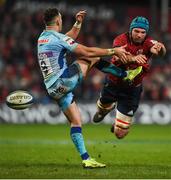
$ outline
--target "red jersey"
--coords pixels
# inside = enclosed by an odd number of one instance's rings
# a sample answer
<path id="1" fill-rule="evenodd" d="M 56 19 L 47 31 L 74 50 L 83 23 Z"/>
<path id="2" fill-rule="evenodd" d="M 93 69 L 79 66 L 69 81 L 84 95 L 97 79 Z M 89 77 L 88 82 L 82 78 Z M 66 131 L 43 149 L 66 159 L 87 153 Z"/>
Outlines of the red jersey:
<path id="1" fill-rule="evenodd" d="M 111 60 L 113 64 L 125 70 L 134 69 L 139 66 L 143 66 L 143 72 L 134 79 L 133 84 L 135 86 L 141 83 L 143 79 L 149 70 L 150 66 L 149 63 L 149 61 L 152 55 L 150 51 L 151 47 L 153 46 L 155 42 L 151 37 L 147 36 L 143 43 L 139 44 L 134 44 L 131 40 L 129 36 L 129 33 L 123 33 L 115 38 L 113 42 L 113 47 L 117 47 L 125 45 L 127 45 L 125 49 L 133 55 L 136 55 L 141 54 L 145 55 L 147 59 L 146 63 L 142 64 L 137 64 L 136 62 L 128 64 L 125 64 L 125 65 L 116 60 L 114 56 Z M 110 74 L 107 75 L 110 80 L 115 83 L 124 83 L 122 79 L 117 77 Z"/>

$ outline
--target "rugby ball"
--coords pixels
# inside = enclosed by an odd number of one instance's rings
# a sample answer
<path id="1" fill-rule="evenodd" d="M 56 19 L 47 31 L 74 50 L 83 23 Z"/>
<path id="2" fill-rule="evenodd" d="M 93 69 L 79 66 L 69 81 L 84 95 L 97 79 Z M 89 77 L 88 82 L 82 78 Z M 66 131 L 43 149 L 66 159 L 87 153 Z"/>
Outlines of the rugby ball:
<path id="1" fill-rule="evenodd" d="M 15 91 L 9 94 L 6 98 L 6 103 L 8 106 L 9 107 L 16 110 L 20 110 L 25 109 L 31 106 L 33 103 L 34 98 L 33 97 L 29 92 L 21 90 L 16 90 L 18 91 Z"/>

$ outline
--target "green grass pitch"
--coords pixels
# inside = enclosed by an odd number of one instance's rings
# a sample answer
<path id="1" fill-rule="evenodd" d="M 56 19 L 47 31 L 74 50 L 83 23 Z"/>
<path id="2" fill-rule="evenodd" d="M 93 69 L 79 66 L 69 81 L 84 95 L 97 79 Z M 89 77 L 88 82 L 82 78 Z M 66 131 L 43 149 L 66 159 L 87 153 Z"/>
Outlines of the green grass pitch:
<path id="1" fill-rule="evenodd" d="M 133 125 L 130 132 L 126 138 L 122 140 L 117 140 L 109 130 L 111 126 L 107 125 L 95 125 L 91 124 L 83 126 L 83 132 L 89 154 L 94 158 L 100 162 L 106 163 L 107 167 L 103 169 L 83 169 L 81 165 L 81 160 L 74 147 L 70 139 L 70 135 L 69 133 L 70 129 L 68 125 L 54 125 L 56 126 L 48 125 L 14 125 L 0 124 L 0 178 L 33 178 L 31 179 L 40 178 L 63 178 L 67 179 L 84 178 L 100 178 L 111 179 L 118 178 L 122 179 L 129 178 L 145 178 L 152 179 L 167 178 L 167 179 L 171 178 L 171 125 L 164 126 L 154 125 Z"/>

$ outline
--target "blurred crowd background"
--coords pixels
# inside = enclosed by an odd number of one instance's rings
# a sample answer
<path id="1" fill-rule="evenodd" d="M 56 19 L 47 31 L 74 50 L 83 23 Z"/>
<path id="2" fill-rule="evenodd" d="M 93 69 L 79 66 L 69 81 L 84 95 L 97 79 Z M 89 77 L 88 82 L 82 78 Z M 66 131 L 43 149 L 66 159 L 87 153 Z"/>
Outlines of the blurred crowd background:
<path id="1" fill-rule="evenodd" d="M 3 102 L 9 93 L 15 90 L 21 89 L 30 91 L 40 103 L 48 103 L 50 100 L 46 93 L 41 74 L 38 65 L 36 49 L 37 38 L 44 28 L 42 17 L 43 10 L 48 7 L 57 7 L 63 13 L 63 32 L 67 32 L 72 26 L 75 21 L 74 15 L 78 10 L 87 8 L 87 16 L 82 27 L 82 30 L 77 41 L 88 46 L 96 46 L 106 48 L 112 47 L 113 38 L 121 33 L 128 31 L 131 20 L 138 15 L 141 16 L 146 16 L 150 22 L 150 35 L 155 39 L 164 43 L 167 49 L 167 55 L 163 58 L 154 58 L 151 64 L 151 71 L 144 81 L 144 92 L 142 98 L 145 101 L 167 101 L 171 100 L 171 9 L 168 8 L 168 19 L 167 26 L 165 25 L 161 26 L 162 21 L 161 16 L 161 1 L 155 0 L 138 2 L 131 0 L 125 2 L 121 0 L 108 1 L 95 1 L 94 2 L 88 1 L 80 1 L 76 2 L 64 1 L 42 1 L 31 1 L 25 0 L 21 1 L 15 0 L 8 1 L 0 0 L 0 82 L 0 101 Z M 95 101 L 99 95 L 100 90 L 104 79 L 104 74 L 96 70 L 92 70 L 86 80 L 77 88 L 75 93 L 78 101 Z M 167 0 L 168 6 L 170 6 L 170 2 Z"/>

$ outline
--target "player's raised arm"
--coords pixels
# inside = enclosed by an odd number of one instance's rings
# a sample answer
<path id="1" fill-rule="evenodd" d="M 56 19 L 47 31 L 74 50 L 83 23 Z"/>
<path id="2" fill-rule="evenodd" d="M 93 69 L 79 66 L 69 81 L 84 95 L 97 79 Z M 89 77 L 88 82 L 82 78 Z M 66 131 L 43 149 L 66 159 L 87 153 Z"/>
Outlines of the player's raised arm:
<path id="1" fill-rule="evenodd" d="M 75 19 L 76 17 L 76 21 L 71 30 L 66 33 L 66 35 L 74 39 L 76 39 L 78 37 L 81 27 L 83 21 L 86 14 L 86 11 L 84 10 L 82 11 L 80 11 L 76 14 Z"/>

